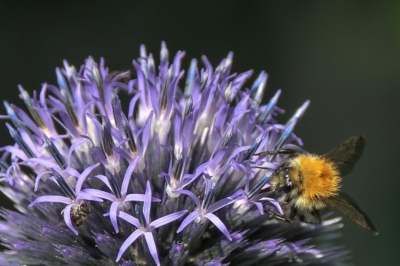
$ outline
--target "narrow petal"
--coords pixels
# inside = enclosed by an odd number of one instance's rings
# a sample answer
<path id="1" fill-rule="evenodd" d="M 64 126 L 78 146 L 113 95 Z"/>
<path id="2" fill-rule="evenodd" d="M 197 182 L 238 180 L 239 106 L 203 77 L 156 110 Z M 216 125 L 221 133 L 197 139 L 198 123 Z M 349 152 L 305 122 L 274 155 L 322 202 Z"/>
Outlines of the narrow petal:
<path id="1" fill-rule="evenodd" d="M 280 214 L 284 214 L 284 213 L 278 201 L 272 198 L 264 197 L 265 198 L 261 198 L 260 201 L 268 201 L 274 205 L 279 212 Z"/>
<path id="2" fill-rule="evenodd" d="M 126 250 L 139 236 L 143 234 L 143 232 L 139 229 L 137 229 L 127 238 L 121 246 L 118 253 L 116 260 L 117 263 L 121 258 L 123 254 Z"/>
<path id="3" fill-rule="evenodd" d="M 116 200 L 116 197 L 110 193 L 103 191 L 95 189 L 89 188 L 85 189 L 80 192 L 83 193 L 89 194 L 96 197 L 108 200 L 113 202 L 114 201 Z"/>
<path id="4" fill-rule="evenodd" d="M 143 213 L 147 224 L 151 223 L 150 222 L 150 215 L 151 203 L 152 199 L 151 186 L 149 181 L 147 181 L 146 185 L 145 200 L 144 198 Z"/>
<path id="5" fill-rule="evenodd" d="M 138 228 L 142 228 L 141 227 L 140 223 L 138 219 L 122 211 L 119 211 L 118 213 L 118 217 L 119 217 L 130 223 Z"/>
<path id="6" fill-rule="evenodd" d="M 81 192 L 77 195 L 76 199 L 80 199 L 92 201 L 103 202 L 103 200 L 102 199 L 87 193 Z"/>
<path id="7" fill-rule="evenodd" d="M 91 171 L 100 165 L 100 163 L 97 163 L 91 166 L 86 168 L 82 173 L 78 179 L 75 189 L 76 193 L 78 194 L 80 192 L 82 185 L 86 178 L 90 173 Z"/>
<path id="8" fill-rule="evenodd" d="M 119 202 L 114 202 L 111 204 L 110 211 L 110 219 L 116 233 L 120 232 L 119 231 L 117 218 L 118 212 L 118 208 L 121 203 Z"/>
<path id="9" fill-rule="evenodd" d="M 211 213 L 216 211 L 226 206 L 231 204 L 240 199 L 242 199 L 239 197 L 235 197 L 237 198 L 226 198 L 212 204 L 207 208 L 207 212 Z"/>
<path id="10" fill-rule="evenodd" d="M 201 208 L 201 204 L 199 200 L 196 196 L 195 194 L 190 191 L 186 190 L 177 190 L 179 191 L 174 191 L 174 193 L 178 194 L 182 194 L 188 196 L 193 200 L 197 207 L 197 208 Z"/>
<path id="11" fill-rule="evenodd" d="M 124 201 L 124 202 L 127 201 L 145 201 L 145 195 L 141 194 L 131 194 L 127 195 Z M 153 197 L 151 199 L 152 202 L 161 202 L 161 200 L 157 198 Z"/>
<path id="12" fill-rule="evenodd" d="M 71 213 L 72 205 L 68 205 L 64 210 L 63 214 L 65 223 L 66 223 L 67 227 L 71 229 L 77 236 L 78 234 L 78 233 L 76 229 L 74 227 L 72 223 L 71 217 Z"/>
<path id="13" fill-rule="evenodd" d="M 197 210 L 193 212 L 186 217 L 182 222 L 182 223 L 177 230 L 177 233 L 179 233 L 188 225 L 194 220 L 201 215 L 200 214 Z"/>
<path id="14" fill-rule="evenodd" d="M 60 196 L 42 196 L 36 199 L 30 204 L 28 205 L 31 207 L 36 204 L 38 203 L 47 202 L 55 202 L 67 204 L 71 204 L 71 199 L 66 197 Z"/>
<path id="15" fill-rule="evenodd" d="M 153 234 L 150 232 L 149 232 L 144 233 L 144 234 L 150 253 L 152 256 L 154 260 L 158 266 L 160 265 L 159 256 L 158 258 L 157 248 L 154 239 Z"/>
<path id="16" fill-rule="evenodd" d="M 228 230 L 221 220 L 215 215 L 211 213 L 209 213 L 204 216 L 204 217 L 208 218 L 227 238 L 231 241 L 232 241 L 232 239 L 231 235 L 230 235 Z"/>
<path id="17" fill-rule="evenodd" d="M 121 189 L 121 193 L 122 197 L 126 196 L 127 191 L 129 186 L 132 175 L 133 172 L 139 159 L 139 157 L 136 157 L 129 165 L 125 173 L 122 184 Z"/>
<path id="18" fill-rule="evenodd" d="M 34 191 L 36 192 L 40 181 L 41 181 L 42 176 L 46 174 L 51 174 L 51 171 L 45 171 L 37 175 L 36 180 L 35 178 L 35 182 Z"/>
<path id="19" fill-rule="evenodd" d="M 150 226 L 155 229 L 156 228 L 160 227 L 167 224 L 179 219 L 185 214 L 187 213 L 187 210 L 183 210 L 183 211 L 176 212 L 165 216 L 158 219 L 149 224 L 151 225 Z"/>

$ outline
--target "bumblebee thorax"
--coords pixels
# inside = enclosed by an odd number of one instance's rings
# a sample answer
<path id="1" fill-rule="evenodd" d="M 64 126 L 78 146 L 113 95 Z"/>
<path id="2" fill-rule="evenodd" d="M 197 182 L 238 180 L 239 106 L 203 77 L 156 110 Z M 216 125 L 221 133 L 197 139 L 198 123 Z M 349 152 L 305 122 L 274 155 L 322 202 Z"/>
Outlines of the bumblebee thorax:
<path id="1" fill-rule="evenodd" d="M 294 187 L 298 187 L 300 195 L 304 201 L 311 201 L 321 199 L 335 195 L 336 195 L 339 188 L 340 180 L 339 174 L 334 164 L 322 156 L 307 154 L 302 154 L 293 158 L 288 161 L 289 174 L 294 184 Z"/>

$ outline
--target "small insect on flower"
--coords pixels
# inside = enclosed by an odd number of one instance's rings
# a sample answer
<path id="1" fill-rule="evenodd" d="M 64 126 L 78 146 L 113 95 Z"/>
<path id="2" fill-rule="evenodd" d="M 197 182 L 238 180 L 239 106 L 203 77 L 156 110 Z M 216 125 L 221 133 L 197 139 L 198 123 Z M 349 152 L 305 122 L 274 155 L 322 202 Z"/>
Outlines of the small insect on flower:
<path id="1" fill-rule="evenodd" d="M 71 209 L 70 217 L 71 217 L 72 224 L 78 227 L 82 225 L 85 221 L 90 213 L 90 209 L 88 205 L 84 202 Z M 65 226 L 65 222 L 63 221 L 60 222 L 61 225 Z M 63 216 L 65 210 L 62 210 L 61 213 Z"/>
<path id="2" fill-rule="evenodd" d="M 90 213 L 90 209 L 88 205 L 84 202 L 80 204 L 71 212 L 71 219 L 74 225 L 78 226 L 78 227 L 83 224 L 87 217 Z"/>
<path id="3" fill-rule="evenodd" d="M 270 180 L 271 187 L 269 187 L 267 193 L 275 193 L 280 197 L 279 200 L 284 210 L 285 216 L 279 217 L 282 220 L 299 220 L 307 223 L 314 224 L 322 222 L 321 216 L 329 207 L 333 207 L 347 216 L 353 221 L 362 227 L 371 231 L 377 236 L 378 231 L 366 214 L 360 208 L 356 202 L 349 196 L 339 190 L 340 186 L 341 177 L 351 172 L 355 164 L 361 156 L 366 142 L 365 137 L 361 135 L 357 135 L 349 138 L 337 146 L 331 151 L 324 155 L 310 154 L 298 147 L 293 145 L 288 145 L 281 149 L 259 153 L 255 155 L 286 155 L 289 157 L 281 163 L 275 170 Z"/>

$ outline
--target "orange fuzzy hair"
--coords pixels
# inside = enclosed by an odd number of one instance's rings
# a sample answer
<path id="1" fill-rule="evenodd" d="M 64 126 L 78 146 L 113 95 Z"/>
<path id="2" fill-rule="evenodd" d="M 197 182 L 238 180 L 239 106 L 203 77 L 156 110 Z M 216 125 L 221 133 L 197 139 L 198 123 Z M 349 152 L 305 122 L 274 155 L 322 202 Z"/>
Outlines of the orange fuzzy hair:
<path id="1" fill-rule="evenodd" d="M 320 199 L 336 195 L 338 190 L 341 179 L 338 171 L 333 163 L 321 156 L 318 155 L 302 154 L 294 158 L 293 157 L 291 164 L 294 164 L 291 171 L 290 175 L 299 186 L 301 191 L 303 200 L 310 203 Z M 302 179 L 299 178 L 301 175 Z"/>

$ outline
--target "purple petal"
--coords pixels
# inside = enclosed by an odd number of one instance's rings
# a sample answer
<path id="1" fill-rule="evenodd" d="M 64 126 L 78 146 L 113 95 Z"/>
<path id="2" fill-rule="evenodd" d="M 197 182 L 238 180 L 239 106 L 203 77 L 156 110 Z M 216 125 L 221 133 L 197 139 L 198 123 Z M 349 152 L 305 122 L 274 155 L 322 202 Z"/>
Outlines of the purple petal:
<path id="1" fill-rule="evenodd" d="M 72 200 L 66 197 L 62 196 L 42 196 L 36 199 L 30 204 L 29 203 L 29 207 L 31 207 L 36 204 L 38 203 L 47 202 L 55 202 L 67 204 L 71 204 L 72 202 Z"/>
<path id="2" fill-rule="evenodd" d="M 174 191 L 174 193 L 178 194 L 182 194 L 188 196 L 193 200 L 197 207 L 197 208 L 201 208 L 201 204 L 199 200 L 196 196 L 195 194 L 190 191 L 186 190 L 177 190 L 179 191 Z"/>
<path id="3" fill-rule="evenodd" d="M 138 219 L 122 211 L 119 211 L 118 213 L 118 217 L 119 217 L 130 223 L 136 227 L 138 228 L 142 228 L 141 227 L 140 223 Z"/>
<path id="4" fill-rule="evenodd" d="M 116 260 L 116 262 L 118 262 L 122 256 L 123 254 L 126 250 L 139 236 L 143 234 L 143 232 L 139 229 L 137 229 L 127 238 L 121 246 L 118 253 Z"/>
<path id="5" fill-rule="evenodd" d="M 118 212 L 118 208 L 121 203 L 119 202 L 114 202 L 111 204 L 110 211 L 110 219 L 116 233 L 120 232 L 119 231 L 117 219 Z"/>
<path id="6" fill-rule="evenodd" d="M 144 198 L 143 213 L 147 224 L 151 223 L 150 222 L 150 213 L 152 197 L 152 193 L 150 183 L 151 182 L 147 181 L 146 185 L 145 200 Z"/>
<path id="7" fill-rule="evenodd" d="M 151 232 L 146 232 L 144 234 L 150 253 L 157 265 L 160 265 L 160 261 L 159 260 L 156 246 L 153 235 Z"/>
<path id="8" fill-rule="evenodd" d="M 91 171 L 100 165 L 100 163 L 97 163 L 91 166 L 86 168 L 79 177 L 77 182 L 76 185 L 75 189 L 76 193 L 79 193 L 81 189 L 82 185 L 86 178 L 90 173 Z"/>
<path id="9" fill-rule="evenodd" d="M 41 181 L 42 176 L 46 174 L 51 174 L 51 171 L 45 171 L 37 175 L 36 180 L 35 178 L 35 182 L 34 191 L 36 192 L 40 181 Z"/>
<path id="10" fill-rule="evenodd" d="M 123 198 L 126 195 L 131 178 L 133 172 L 139 159 L 139 157 L 136 157 L 129 165 L 125 173 L 122 184 L 121 189 L 121 194 Z"/>
<path id="11" fill-rule="evenodd" d="M 129 201 L 145 201 L 145 195 L 141 194 L 131 194 L 127 195 L 124 201 L 124 202 Z M 157 198 L 153 197 L 152 197 L 151 201 L 154 202 L 161 202 L 161 200 Z"/>
<path id="12" fill-rule="evenodd" d="M 93 176 L 99 179 L 111 190 L 112 190 L 111 187 L 110 183 L 109 182 L 107 177 L 103 175 L 95 175 L 97 176 Z"/>
<path id="13" fill-rule="evenodd" d="M 177 230 L 177 233 L 179 233 L 189 224 L 194 220 L 201 215 L 196 209 L 195 211 L 188 215 L 182 222 L 182 223 Z"/>
<path id="14" fill-rule="evenodd" d="M 221 220 L 215 215 L 211 213 L 207 213 L 204 217 L 208 218 L 227 238 L 231 241 L 232 241 L 232 239 L 231 235 L 230 235 L 228 230 Z"/>
<path id="15" fill-rule="evenodd" d="M 59 167 L 58 165 L 54 163 L 54 159 L 50 158 L 31 158 L 24 161 L 26 162 L 30 162 L 37 163 L 45 167 L 50 168 L 59 169 Z"/>
<path id="16" fill-rule="evenodd" d="M 81 145 L 89 141 L 88 139 L 82 139 L 80 140 L 79 140 L 73 143 L 70 148 L 68 153 L 67 162 L 68 165 L 72 165 L 71 164 L 72 153 Z"/>
<path id="17" fill-rule="evenodd" d="M 251 203 L 255 204 L 259 211 L 262 216 L 264 214 L 264 210 L 263 205 L 259 202 L 253 202 Z"/>
<path id="18" fill-rule="evenodd" d="M 71 231 L 73 231 L 77 236 L 78 234 L 78 233 L 76 229 L 74 227 L 71 220 L 71 211 L 72 205 L 68 205 L 64 210 L 63 214 L 65 223 L 66 223 L 67 227 L 71 229 Z"/>
<path id="19" fill-rule="evenodd" d="M 154 112 L 152 110 L 148 117 L 146 121 L 144 126 L 143 127 L 142 138 L 142 142 L 141 149 L 142 147 L 141 154 L 143 156 L 145 154 L 150 136 L 151 127 L 153 115 Z"/>
<path id="20" fill-rule="evenodd" d="M 242 199 L 238 197 L 236 198 L 228 198 L 230 197 L 223 199 L 210 205 L 207 209 L 207 213 L 211 213 L 216 211 L 226 206 L 231 204 L 240 199 Z"/>
<path id="21" fill-rule="evenodd" d="M 176 212 L 165 216 L 158 219 L 149 224 L 154 229 L 162 226 L 172 222 L 179 219 L 185 214 L 187 213 L 187 210 L 183 210 L 183 211 Z"/>
<path id="22" fill-rule="evenodd" d="M 107 192 L 95 189 L 89 188 L 82 190 L 81 193 L 85 192 L 84 193 L 92 195 L 96 197 L 108 200 L 113 202 L 116 201 L 116 197 L 112 194 Z"/>
<path id="23" fill-rule="evenodd" d="M 18 148 L 11 146 L 7 146 L 0 148 L 0 151 L 6 151 L 10 153 L 24 161 L 29 161 L 32 159 L 29 159 L 25 153 L 26 152 L 24 152 Z"/>
<path id="24" fill-rule="evenodd" d="M 92 201 L 103 202 L 103 200 L 97 197 L 90 194 L 88 194 L 84 192 L 80 192 L 79 195 L 78 193 L 76 199 L 80 199 Z"/>
<path id="25" fill-rule="evenodd" d="M 279 203 L 279 202 L 272 198 L 264 197 L 259 200 L 261 201 L 268 201 L 274 205 L 279 212 L 280 214 L 284 214 L 284 213 Z"/>

